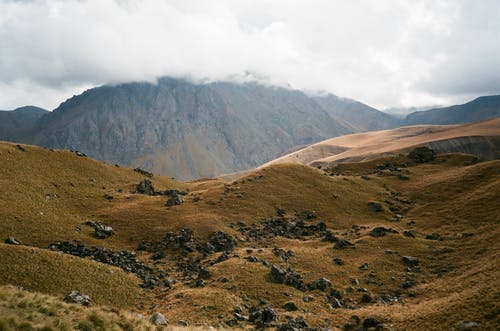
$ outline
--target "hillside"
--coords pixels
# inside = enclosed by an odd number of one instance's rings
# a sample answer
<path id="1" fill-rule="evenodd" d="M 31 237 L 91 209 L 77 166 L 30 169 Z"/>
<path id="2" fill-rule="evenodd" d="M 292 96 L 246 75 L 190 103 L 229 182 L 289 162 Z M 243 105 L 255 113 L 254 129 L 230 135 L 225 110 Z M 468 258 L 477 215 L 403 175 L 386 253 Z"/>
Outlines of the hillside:
<path id="1" fill-rule="evenodd" d="M 500 117 L 500 95 L 494 95 L 492 96 L 483 96 L 461 105 L 456 105 L 448 107 L 438 108 L 422 111 L 415 112 L 408 115 L 403 122 L 404 125 L 425 124 L 459 124 L 480 121 Z"/>
<path id="2" fill-rule="evenodd" d="M 35 125 L 42 116 L 49 113 L 47 110 L 33 106 L 27 106 L 8 111 L 0 111 L 0 140 L 9 140 L 21 142 L 25 137 L 25 136 Z"/>
<path id="3" fill-rule="evenodd" d="M 442 154 L 430 163 L 415 163 L 405 155 L 349 164 L 327 172 L 298 164 L 276 164 L 249 173 L 233 181 L 210 179 L 183 183 L 156 176 L 150 178 L 131 169 L 105 165 L 75 153 L 0 142 L 0 187 L 6 194 L 0 203 L 0 238 L 15 237 L 22 245 L 0 244 L 0 259 L 7 262 L 0 273 L 0 285 L 23 286 L 23 292 L 2 286 L 0 293 L 0 326 L 22 323 L 16 317 L 32 313 L 31 324 L 57 326 L 53 316 L 60 316 L 59 324 L 86 315 L 89 325 L 114 325 L 125 330 L 139 322 L 138 313 L 149 318 L 155 311 L 167 315 L 171 326 L 186 325 L 202 327 L 294 327 L 306 330 L 305 326 L 334 329 L 358 328 L 360 324 L 379 325 L 378 329 L 411 330 L 438 330 L 455 328 L 467 322 L 476 323 L 483 330 L 495 330 L 499 324 L 496 304 L 498 297 L 498 210 L 496 203 L 500 197 L 500 161 L 478 162 L 476 157 L 462 154 Z M 93 308 L 56 303 L 72 289 L 89 294 L 94 303 Z M 112 227 L 114 234 L 98 240 L 88 222 L 98 222 Z M 145 179 L 152 180 L 156 195 L 139 194 L 137 184 Z M 165 204 L 179 194 L 173 189 L 185 191 L 180 204 Z M 42 292 L 47 303 L 42 308 L 33 293 Z M 397 166 L 380 171 L 388 162 Z M 73 246 L 72 240 L 77 240 L 81 246 Z M 359 325 L 352 317 L 359 316 Z M 17 303 L 21 296 L 25 304 Z"/>
<path id="4" fill-rule="evenodd" d="M 500 159 L 500 119 L 491 120 L 458 126 L 454 125 L 447 126 L 425 125 L 411 126 L 394 129 L 347 135 L 326 140 L 309 146 L 271 161 L 263 166 L 280 163 L 289 163 L 312 164 L 317 166 L 334 163 L 366 160 L 387 155 L 396 155 L 420 145 L 426 145 L 441 153 L 447 153 L 454 152 L 472 154 L 487 160 Z"/>
<path id="5" fill-rule="evenodd" d="M 311 97 L 300 91 L 251 83 L 241 84 L 224 82 L 206 83 L 192 83 L 182 79 L 162 78 L 157 84 L 145 83 L 130 83 L 91 89 L 62 103 L 59 107 L 39 120 L 35 128 L 29 133 L 11 135 L 2 131 L 3 140 L 20 141 L 46 147 L 79 150 L 97 159 L 113 164 L 142 167 L 155 173 L 186 179 L 215 176 L 220 174 L 253 168 L 294 148 L 344 134 L 376 128 L 380 129 L 393 126 L 392 118 L 374 109 L 355 101 L 337 98 L 335 103 L 330 102 L 335 96 Z M 342 109 L 357 110 L 374 117 L 372 123 L 367 126 L 360 124 L 359 118 L 352 119 Z"/>

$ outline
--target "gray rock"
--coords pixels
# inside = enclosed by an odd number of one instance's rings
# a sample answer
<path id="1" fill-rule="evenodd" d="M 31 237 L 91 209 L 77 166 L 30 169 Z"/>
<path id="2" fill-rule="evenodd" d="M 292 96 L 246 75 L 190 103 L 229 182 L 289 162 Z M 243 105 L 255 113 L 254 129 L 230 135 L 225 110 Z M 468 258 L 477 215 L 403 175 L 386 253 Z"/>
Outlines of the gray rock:
<path id="1" fill-rule="evenodd" d="M 407 256 L 403 256 L 402 259 L 403 263 L 408 266 L 410 267 L 414 267 L 418 265 L 419 263 L 419 259 L 417 257 Z"/>
<path id="2" fill-rule="evenodd" d="M 6 244 L 16 245 L 20 245 L 20 242 L 13 237 L 11 236 L 12 237 L 8 237 L 5 241 Z"/>
<path id="3" fill-rule="evenodd" d="M 409 158 L 418 163 L 425 163 L 430 162 L 435 160 L 436 156 L 436 155 L 435 151 L 425 146 L 421 146 L 423 147 L 418 147 L 412 150 L 408 155 Z"/>
<path id="4" fill-rule="evenodd" d="M 278 266 L 273 264 L 271 267 L 270 274 L 270 280 L 274 283 L 284 283 L 287 274 L 286 270 Z"/>
<path id="5" fill-rule="evenodd" d="M 312 283 L 309 287 L 314 290 L 314 289 L 318 289 L 322 291 L 326 291 L 330 286 L 331 288 L 331 281 L 326 278 L 320 278 Z"/>
<path id="6" fill-rule="evenodd" d="M 456 329 L 460 331 L 473 330 L 478 330 L 480 326 L 480 324 L 476 322 L 472 321 L 463 321 L 458 325 Z"/>
<path id="7" fill-rule="evenodd" d="M 70 303 L 78 304 L 84 306 L 90 306 L 91 304 L 91 300 L 89 296 L 81 293 L 77 291 L 72 291 L 64 297 L 64 301 Z"/>
<path id="8" fill-rule="evenodd" d="M 381 203 L 373 201 L 369 201 L 371 202 L 368 202 L 368 207 L 370 211 L 375 212 L 379 212 L 383 211 L 383 207 Z"/>
<path id="9" fill-rule="evenodd" d="M 168 326 L 169 322 L 168 318 L 164 315 L 162 313 L 156 312 L 152 314 L 151 319 L 151 323 L 155 325 L 157 325 Z"/>
<path id="10" fill-rule="evenodd" d="M 283 305 L 283 309 L 285 309 L 287 311 L 297 311 L 298 309 L 297 305 L 293 302 L 289 301 L 291 302 L 288 302 Z"/>

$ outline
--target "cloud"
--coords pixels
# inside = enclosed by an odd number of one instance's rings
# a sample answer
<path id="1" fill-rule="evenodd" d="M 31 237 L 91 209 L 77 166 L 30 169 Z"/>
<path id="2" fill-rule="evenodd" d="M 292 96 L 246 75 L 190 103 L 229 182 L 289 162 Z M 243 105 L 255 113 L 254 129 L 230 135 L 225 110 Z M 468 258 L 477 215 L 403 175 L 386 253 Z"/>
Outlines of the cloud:
<path id="1" fill-rule="evenodd" d="M 0 109 L 32 103 L 52 109 L 65 98 L 90 86 L 138 80 L 153 81 L 159 76 L 168 75 L 217 80 L 239 77 L 265 77 L 268 82 L 308 90 L 321 90 L 360 100 L 375 106 L 415 106 L 456 102 L 475 95 L 499 92 L 500 6 L 496 1 L 403 1 L 393 0 L 367 1 L 227 0 L 216 1 L 172 0 L 52 0 L 14 1 L 4 0 L 0 5 Z"/>

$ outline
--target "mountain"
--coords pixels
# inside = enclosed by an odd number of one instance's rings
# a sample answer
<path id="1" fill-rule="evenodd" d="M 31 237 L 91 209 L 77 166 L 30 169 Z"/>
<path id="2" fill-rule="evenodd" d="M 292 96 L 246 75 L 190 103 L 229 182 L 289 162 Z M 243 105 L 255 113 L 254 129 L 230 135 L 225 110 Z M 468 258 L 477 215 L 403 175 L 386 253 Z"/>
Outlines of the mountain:
<path id="1" fill-rule="evenodd" d="M 24 106 L 11 111 L 0 111 L 0 140 L 7 140 L 22 141 L 26 133 L 33 128 L 38 120 L 45 114 L 50 113 L 46 110 L 35 106 Z"/>
<path id="2" fill-rule="evenodd" d="M 297 163 L 324 167 L 340 163 L 370 160 L 381 156 L 396 155 L 403 153 L 418 146 L 427 146 L 440 153 L 460 153 L 471 154 L 486 160 L 500 159 L 500 118 L 462 125 L 422 125 L 403 127 L 387 130 L 353 134 L 333 138 L 313 144 L 304 148 L 264 164 L 262 168 L 272 164 L 287 163 Z"/>
<path id="3" fill-rule="evenodd" d="M 194 330 L 216 327 L 220 329 L 337 330 L 465 330 L 472 324 L 481 330 L 498 330 L 498 260 L 500 228 L 498 222 L 498 203 L 500 196 L 500 160 L 481 162 L 474 156 L 459 154 L 438 155 L 434 161 L 418 164 L 405 154 L 357 163 L 342 164 L 342 169 L 322 170 L 299 164 L 275 164 L 250 172 L 236 180 L 204 179 L 184 183 L 160 176 L 147 177 L 131 169 L 104 164 L 73 152 L 0 142 L 0 190 L 5 193 L 0 200 L 0 327 L 5 330 L 157 330 L 151 323 L 161 312 L 170 322 L 169 329 L 188 324 Z M 166 202 L 180 194 L 183 199 L 167 206 Z M 93 307 L 78 305 L 87 301 L 81 294 L 89 296 Z M 97 235 L 109 226 L 108 237 Z M 155 189 L 147 192 L 137 189 L 150 186 Z"/>
<path id="4" fill-rule="evenodd" d="M 315 97 L 313 99 L 324 109 L 329 113 L 332 118 L 350 128 L 351 132 L 360 132 L 386 129 L 393 128 L 399 125 L 399 120 L 395 117 L 380 111 L 374 108 L 357 101 L 338 97 L 329 93 L 328 95 Z"/>
<path id="5" fill-rule="evenodd" d="M 161 78 L 157 84 L 145 83 L 132 83 L 94 88 L 64 102 L 56 109 L 39 120 L 36 126 L 24 141 L 46 147 L 79 150 L 99 160 L 130 166 L 139 166 L 157 173 L 173 176 L 182 179 L 208 177 L 255 167 L 294 148 L 344 134 L 394 125 L 391 117 L 358 102 L 338 99 L 333 102 L 334 97 L 311 97 L 300 91 L 261 85 L 254 83 L 239 84 L 224 82 L 197 84 L 173 78 Z M 360 109 L 378 119 L 367 125 L 361 125 L 359 116 L 350 116 L 346 109 Z"/>
<path id="6" fill-rule="evenodd" d="M 402 123 L 406 125 L 423 124 L 456 124 L 472 122 L 484 120 L 497 117 L 500 117 L 500 95 L 495 95 L 491 96 L 483 96 L 461 105 L 456 105 L 448 107 L 431 109 L 432 110 L 414 112 L 408 115 Z"/>

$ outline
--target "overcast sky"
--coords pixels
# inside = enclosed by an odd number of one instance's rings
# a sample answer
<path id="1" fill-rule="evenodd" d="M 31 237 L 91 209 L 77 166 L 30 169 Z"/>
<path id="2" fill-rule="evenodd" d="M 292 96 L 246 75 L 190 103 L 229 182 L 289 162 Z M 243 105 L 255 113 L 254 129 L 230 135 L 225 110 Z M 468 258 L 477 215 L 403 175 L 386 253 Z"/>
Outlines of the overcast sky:
<path id="1" fill-rule="evenodd" d="M 100 0 L 28 1 L 0 0 L 0 109 L 11 109 L 22 105 L 31 104 L 53 109 L 62 101 L 91 87 L 104 84 L 140 80 L 154 81 L 157 76 L 170 75 L 213 80 L 258 78 L 270 83 L 311 91 L 325 91 L 362 101 L 378 108 L 460 103 L 480 95 L 500 93 L 500 0 L 443 1 L 367 0 L 324 0 L 212 0 Z"/>

